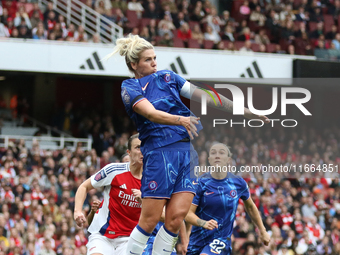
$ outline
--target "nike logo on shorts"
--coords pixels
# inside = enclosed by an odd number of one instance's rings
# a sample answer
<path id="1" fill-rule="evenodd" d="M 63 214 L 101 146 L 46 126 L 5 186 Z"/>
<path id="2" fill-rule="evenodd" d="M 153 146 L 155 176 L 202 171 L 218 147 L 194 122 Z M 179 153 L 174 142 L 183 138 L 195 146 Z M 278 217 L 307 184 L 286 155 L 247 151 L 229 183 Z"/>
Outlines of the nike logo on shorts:
<path id="1" fill-rule="evenodd" d="M 130 254 L 134 254 L 138 255 L 138 253 L 133 253 L 135 252 L 130 251 Z"/>
<path id="2" fill-rule="evenodd" d="M 170 251 L 163 249 L 163 251 L 168 252 L 173 252 L 171 251 Z"/>

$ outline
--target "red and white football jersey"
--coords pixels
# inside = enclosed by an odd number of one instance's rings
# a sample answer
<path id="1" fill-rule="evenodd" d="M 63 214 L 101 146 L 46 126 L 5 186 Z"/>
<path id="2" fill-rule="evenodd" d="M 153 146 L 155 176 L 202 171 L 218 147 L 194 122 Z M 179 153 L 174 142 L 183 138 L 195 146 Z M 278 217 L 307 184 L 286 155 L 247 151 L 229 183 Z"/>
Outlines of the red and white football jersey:
<path id="1" fill-rule="evenodd" d="M 93 221 L 88 230 L 92 234 L 99 233 L 111 239 L 121 236 L 129 236 L 134 228 L 138 223 L 141 211 L 141 205 L 135 198 L 131 190 L 132 189 L 141 189 L 141 181 L 133 176 L 130 171 L 130 163 L 113 163 L 108 165 L 107 165 L 91 177 L 91 183 L 94 188 L 99 188 L 104 187 L 104 198 L 101 206 L 95 215 Z"/>

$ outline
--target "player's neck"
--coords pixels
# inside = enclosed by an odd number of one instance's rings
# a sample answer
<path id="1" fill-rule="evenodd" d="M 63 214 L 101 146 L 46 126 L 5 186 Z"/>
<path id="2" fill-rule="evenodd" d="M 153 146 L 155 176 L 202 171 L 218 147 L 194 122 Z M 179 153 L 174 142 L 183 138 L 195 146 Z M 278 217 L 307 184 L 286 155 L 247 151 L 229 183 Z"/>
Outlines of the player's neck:
<path id="1" fill-rule="evenodd" d="M 133 176 L 138 179 L 141 179 L 142 177 L 143 167 L 141 165 L 137 164 L 132 164 L 131 162 L 130 167 L 130 171 Z"/>
<path id="2" fill-rule="evenodd" d="M 220 172 L 211 172 L 211 176 L 215 179 L 220 180 L 225 179 L 227 176 L 228 172 L 224 172 L 222 171 Z"/>

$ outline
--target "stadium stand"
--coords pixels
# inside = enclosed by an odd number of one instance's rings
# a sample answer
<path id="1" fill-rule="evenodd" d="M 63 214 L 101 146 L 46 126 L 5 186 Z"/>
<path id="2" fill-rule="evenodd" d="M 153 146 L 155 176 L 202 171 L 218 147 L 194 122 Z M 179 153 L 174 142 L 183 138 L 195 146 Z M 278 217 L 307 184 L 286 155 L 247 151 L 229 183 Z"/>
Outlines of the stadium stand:
<path id="1" fill-rule="evenodd" d="M 274 2 L 253 0 L 249 2 L 241 0 L 233 1 L 232 6 L 227 10 L 220 10 L 222 15 L 217 15 L 215 7 L 208 1 L 194 1 L 190 3 L 186 0 L 173 2 L 164 0 L 159 3 L 152 1 L 144 1 L 128 5 L 113 1 L 113 2 L 101 0 L 91 1 L 83 1 L 83 3 L 97 11 L 104 17 L 124 28 L 124 34 L 132 32 L 140 34 L 155 45 L 164 44 L 161 28 L 153 29 L 150 25 L 150 20 L 155 19 L 157 25 L 166 16 L 170 16 L 170 23 L 164 23 L 163 30 L 169 24 L 176 24 L 176 30 L 170 29 L 169 33 L 174 35 L 173 43 L 167 43 L 167 47 L 186 47 L 210 49 L 230 50 L 224 42 L 224 48 L 217 47 L 217 43 L 223 38 L 225 29 L 228 25 L 233 31 L 233 38 L 227 38 L 236 45 L 236 50 L 240 49 L 241 41 L 249 40 L 252 44 L 257 43 L 255 38 L 262 29 L 270 40 L 267 44 L 266 51 L 272 53 L 288 53 L 288 45 L 294 45 L 296 54 L 313 55 L 313 49 L 339 49 L 340 41 L 335 37 L 339 30 L 339 1 L 278 1 Z M 56 40 L 101 43 L 97 32 L 88 36 L 83 27 L 65 23 L 65 18 L 50 7 L 46 8 L 25 0 L 16 1 L 12 0 L 2 0 L 0 10 L 0 37 L 29 38 L 39 40 Z M 212 27 L 212 33 L 218 36 L 213 44 L 206 42 L 198 43 L 191 40 L 195 23 L 199 25 L 202 33 L 207 32 L 207 27 Z M 184 23 L 188 23 L 190 28 L 189 34 L 184 43 L 177 36 L 179 27 Z M 261 48 L 256 45 L 251 46 L 251 51 L 259 52 Z M 150 34 L 142 33 L 144 27 L 148 27 Z M 179 16 L 174 10 L 178 10 Z M 249 32 L 243 32 L 249 28 Z M 337 26 L 332 30 L 333 25 Z"/>

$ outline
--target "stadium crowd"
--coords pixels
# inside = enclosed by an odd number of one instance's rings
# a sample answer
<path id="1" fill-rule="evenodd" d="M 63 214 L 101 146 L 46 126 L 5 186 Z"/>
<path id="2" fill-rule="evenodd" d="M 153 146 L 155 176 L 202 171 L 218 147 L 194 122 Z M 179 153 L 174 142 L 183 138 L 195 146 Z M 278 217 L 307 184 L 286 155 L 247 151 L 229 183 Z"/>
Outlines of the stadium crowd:
<path id="1" fill-rule="evenodd" d="M 87 233 L 85 229 L 78 229 L 73 219 L 74 196 L 78 186 L 85 180 L 107 164 L 120 161 L 126 150 L 128 137 L 134 130 L 128 118 L 124 122 L 113 122 L 110 118 L 85 117 L 80 123 L 82 128 L 85 122 L 95 121 L 87 133 L 97 138 L 102 146 L 90 151 L 83 151 L 80 145 L 74 152 L 66 149 L 58 151 L 43 150 L 39 148 L 39 143 L 35 141 L 31 149 L 25 148 L 25 141 L 11 141 L 8 149 L 0 148 L 1 165 L 0 170 L 0 254 L 40 255 L 47 254 L 86 254 Z M 266 248 L 261 244 L 253 224 L 245 212 L 242 203 L 239 205 L 233 235 L 233 254 L 283 255 L 292 254 L 340 254 L 340 185 L 338 174 L 328 172 L 316 172 L 311 176 L 286 175 L 281 172 L 268 175 L 250 172 L 243 176 L 248 182 L 252 198 L 259 209 L 265 225 L 271 236 L 271 244 Z M 221 128 L 212 131 L 208 124 L 193 143 L 199 155 L 200 166 L 207 166 L 207 153 L 213 142 L 222 142 L 231 147 L 234 166 L 267 164 L 276 165 L 294 164 L 298 165 L 313 164 L 332 164 L 339 166 L 340 159 L 339 148 L 340 130 L 337 126 L 317 130 L 302 124 L 290 132 L 283 128 Z M 84 212 L 89 213 L 92 201 L 103 198 L 101 193 L 94 190 L 86 198 Z M 176 248 L 181 255 L 181 243 Z M 117 127 L 118 123 L 125 127 Z M 112 128 L 117 131 L 112 134 Z"/>
<path id="2" fill-rule="evenodd" d="M 210 1 L 167 0 L 159 1 L 136 1 L 82 0 L 84 4 L 94 9 L 108 19 L 123 27 L 125 33 L 138 34 L 156 46 L 201 48 L 233 51 L 268 52 L 282 54 L 290 54 L 313 55 L 315 49 L 340 49 L 340 35 L 338 25 L 338 17 L 340 13 L 340 0 L 285 0 L 252 0 L 220 1 L 221 15 Z M 100 43 L 100 34 L 95 34 L 90 38 L 81 25 L 77 27 L 73 24 L 66 24 L 65 18 L 54 10 L 51 2 L 44 11 L 37 3 L 32 3 L 27 0 L 3 0 L 0 4 L 0 37 L 31 38 L 38 40 L 55 40 Z"/>

